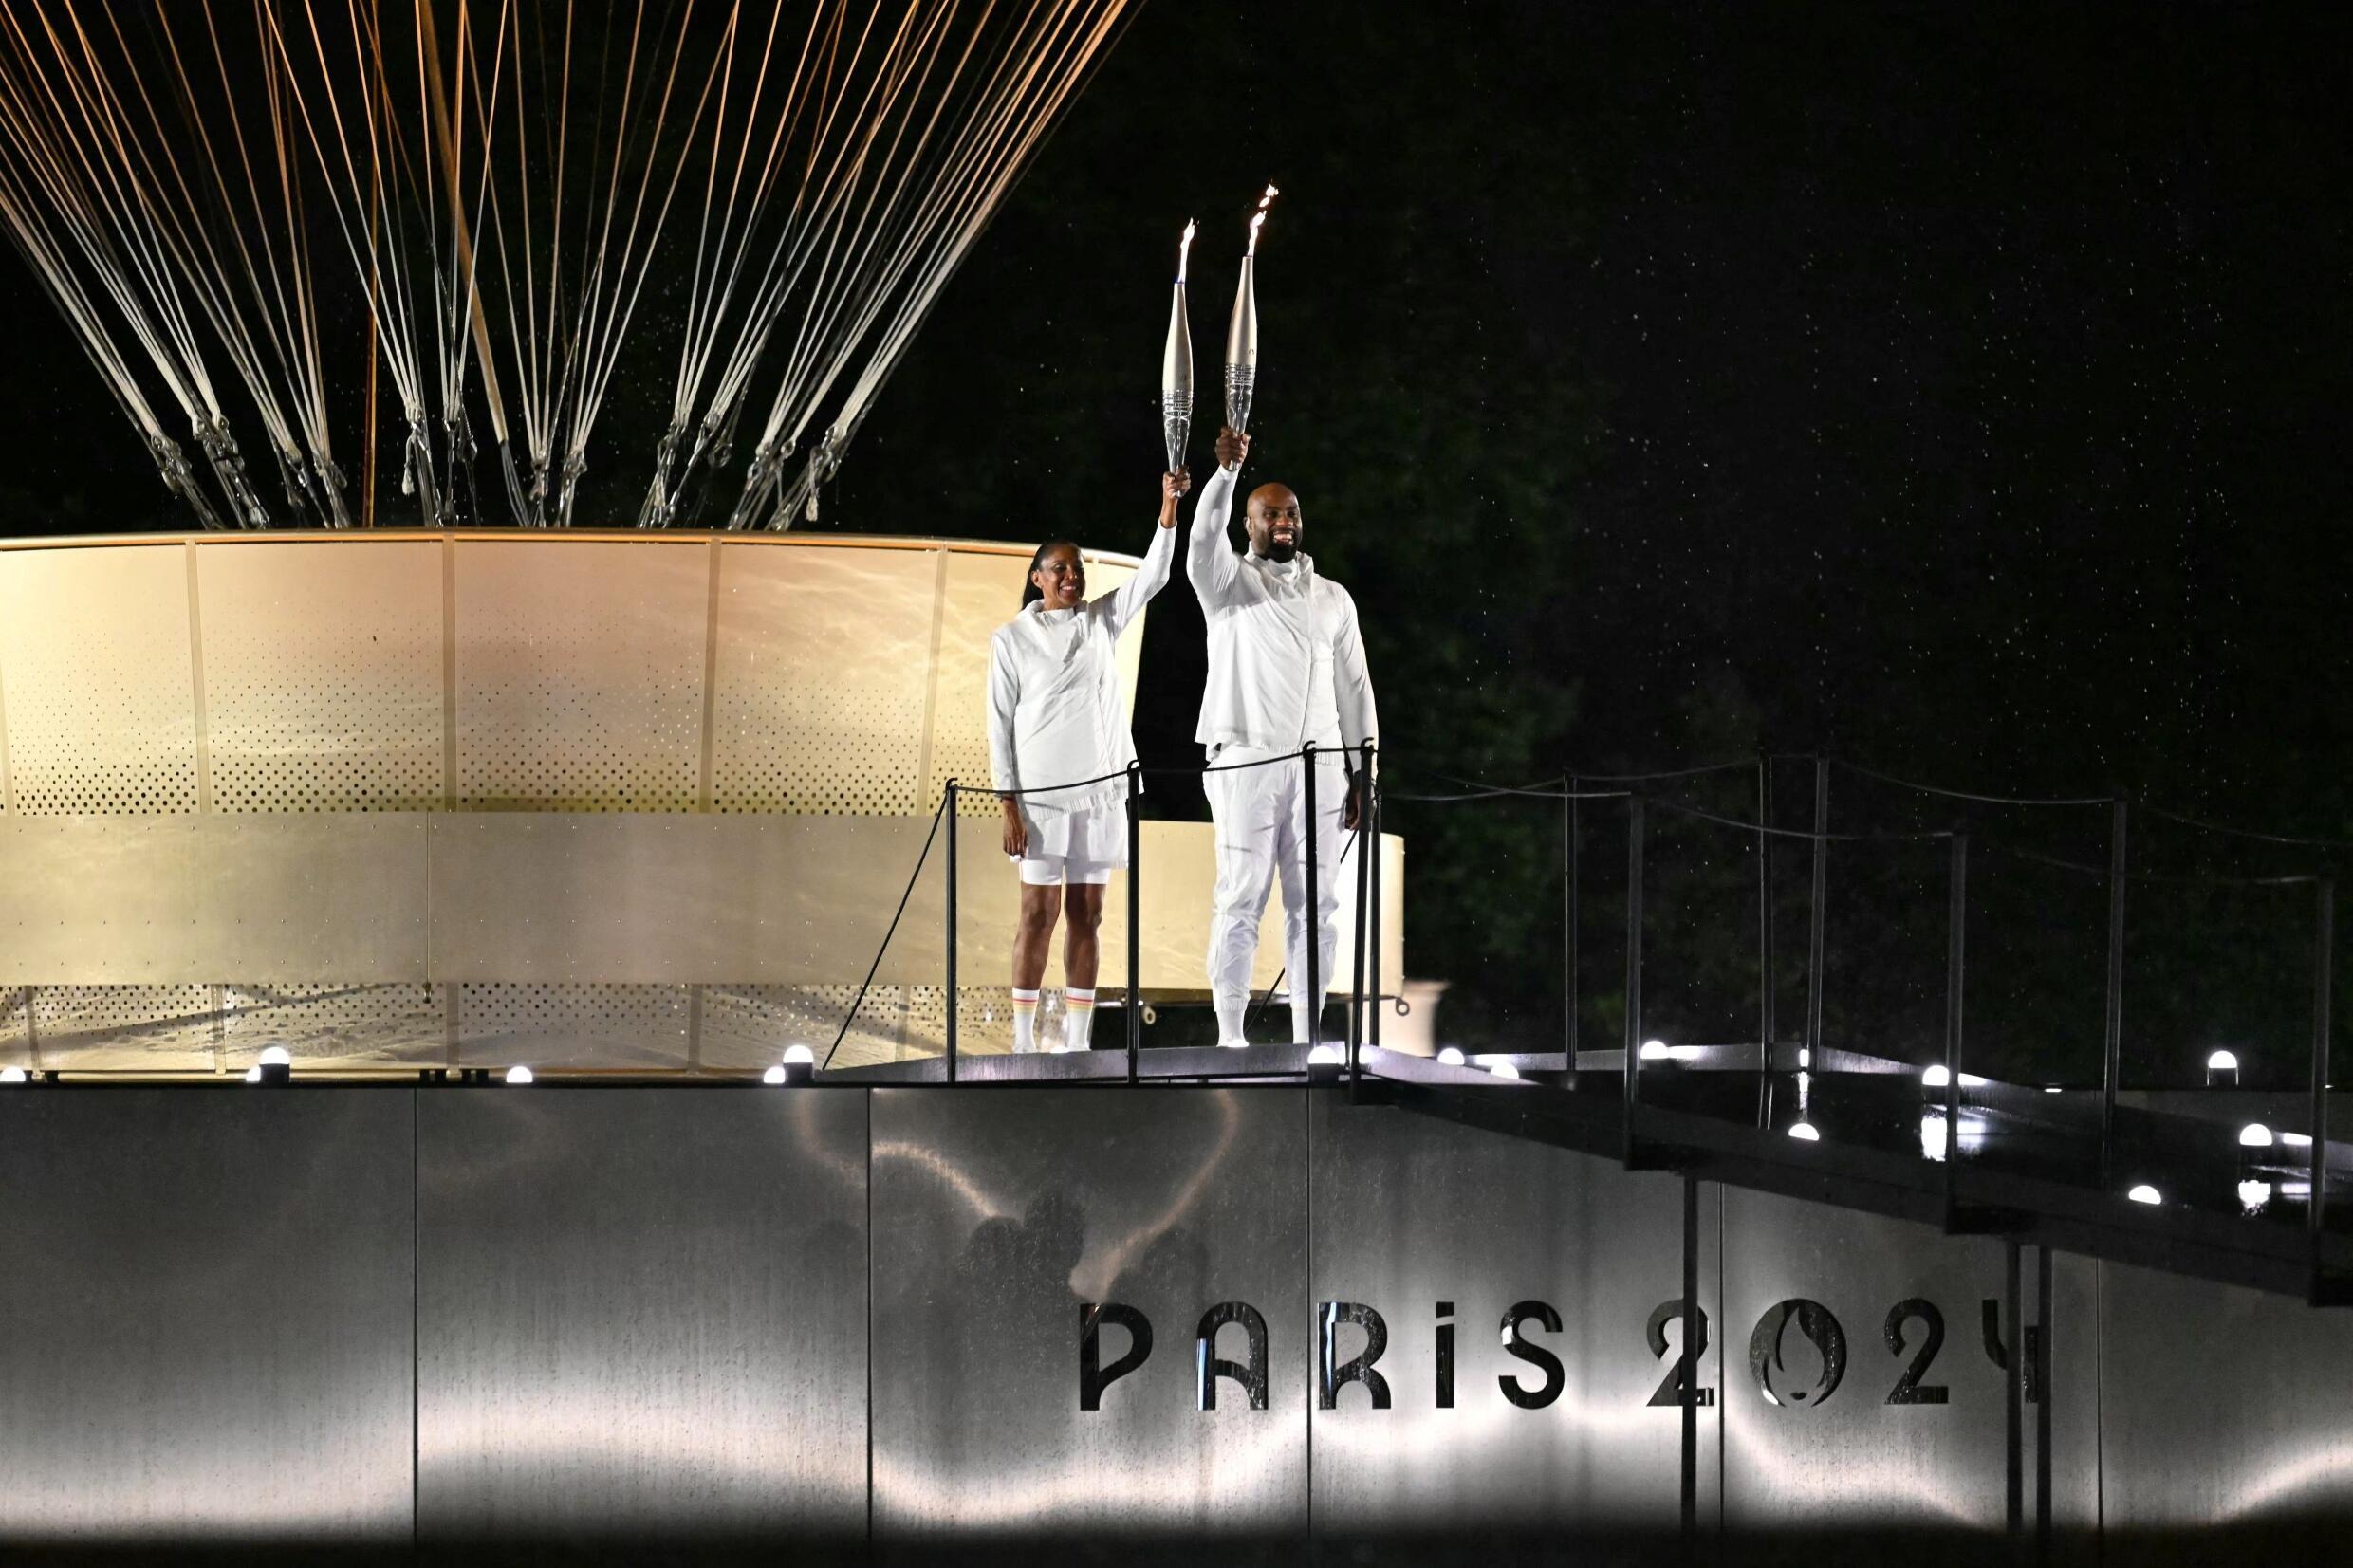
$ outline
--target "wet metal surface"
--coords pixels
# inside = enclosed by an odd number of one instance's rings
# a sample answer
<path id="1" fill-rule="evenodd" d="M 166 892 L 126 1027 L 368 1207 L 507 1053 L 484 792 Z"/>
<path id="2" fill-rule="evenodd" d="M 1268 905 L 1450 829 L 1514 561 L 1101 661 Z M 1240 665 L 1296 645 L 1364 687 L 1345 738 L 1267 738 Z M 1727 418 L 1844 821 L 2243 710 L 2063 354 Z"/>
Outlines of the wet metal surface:
<path id="1" fill-rule="evenodd" d="M 862 1534 L 865 1520 L 865 1102 L 859 1092 L 817 1089 L 734 1094 L 665 1089 L 615 1092 L 542 1087 L 421 1095 L 419 1135 L 417 1461 L 418 1534 L 425 1541 L 511 1537 L 724 1541 L 760 1535 L 819 1540 Z"/>
<path id="2" fill-rule="evenodd" d="M 1986 1303 L 2006 1314 L 2005 1245 L 1995 1238 L 1943 1236 L 1930 1228 L 1736 1190 L 1723 1195 L 1724 1338 L 1729 1356 L 1723 1406 L 1727 1525 L 1736 1531 L 1899 1527 L 2001 1531 L 2006 1524 L 2007 1380 L 1986 1346 Z M 2032 1275 L 2027 1267 L 2020 1295 L 2028 1313 L 2033 1309 Z M 1997 1318 L 1994 1342 L 2004 1342 L 2011 1325 Z"/>
<path id="3" fill-rule="evenodd" d="M 1306 1091 L 1273 1086 L 1142 1090 L 874 1090 L 874 1532 L 883 1553 L 1013 1535 L 1065 1537 L 1094 1533 L 1305 1538 L 1309 1316 L 1305 1289 Z M 1204 1317 L 1224 1302 L 1247 1303 L 1267 1325 L 1268 1409 L 1253 1409 L 1242 1379 L 1219 1379 L 1214 1410 L 1200 1410 L 1195 1335 Z M 1151 1324 L 1150 1356 L 1098 1390 L 1098 1410 L 1082 1409 L 1083 1311 L 1087 1304 L 1127 1307 Z M 1134 1351 L 1135 1332 L 1106 1311 L 1095 1324 L 1097 1374 L 1104 1379 Z M 1222 1327 L 1214 1355 L 1240 1363 L 1249 1355 L 1246 1322 Z"/>
<path id="4" fill-rule="evenodd" d="M 1667 1384 L 1680 1351 L 1679 1316 L 1659 1322 L 1663 1356 L 1651 1340 L 1654 1313 L 1681 1297 L 1682 1181 L 1667 1173 L 1628 1173 L 1610 1162 L 1389 1109 L 1349 1105 L 1343 1092 L 1316 1095 L 1312 1159 L 1315 1299 L 1370 1304 L 1385 1319 L 1390 1409 L 1374 1410 L 1361 1389 L 1343 1388 L 1334 1409 L 1314 1413 L 1315 1526 L 1321 1536 L 1379 1536 L 1389 1532 L 1675 1529 L 1679 1513 L 1681 1413 Z M 1707 1345 L 1699 1366 L 1698 1521 L 1710 1529 L 1717 1509 L 1717 1189 L 1701 1192 L 1699 1301 L 1707 1319 Z M 1506 1347 L 1506 1313 L 1534 1302 L 1557 1313 L 1557 1330 L 1525 1307 L 1514 1342 L 1558 1358 L 1559 1375 Z M 1441 1332 L 1451 1324 L 1452 1407 L 1441 1405 Z M 1362 1347 L 1362 1333 L 1343 1327 L 1335 1354 L 1345 1358 Z"/>
<path id="5" fill-rule="evenodd" d="M 2339 1532 L 2353 1509 L 2353 1420 L 2348 1420 L 2346 1391 L 2353 1386 L 2353 1322 L 2342 1309 L 2315 1309 L 2280 1297 L 2113 1264 L 2101 1267 L 2099 1313 L 2103 1407 L 2101 1424 L 2106 1526 L 2123 1531 L 2175 1531 L 2205 1526 L 2281 1526 L 2332 1519 Z"/>
<path id="6" fill-rule="evenodd" d="M 125 1090 L 0 1094 L 0 1541 L 231 1546 L 406 1543 L 411 1519 L 410 1094 Z"/>

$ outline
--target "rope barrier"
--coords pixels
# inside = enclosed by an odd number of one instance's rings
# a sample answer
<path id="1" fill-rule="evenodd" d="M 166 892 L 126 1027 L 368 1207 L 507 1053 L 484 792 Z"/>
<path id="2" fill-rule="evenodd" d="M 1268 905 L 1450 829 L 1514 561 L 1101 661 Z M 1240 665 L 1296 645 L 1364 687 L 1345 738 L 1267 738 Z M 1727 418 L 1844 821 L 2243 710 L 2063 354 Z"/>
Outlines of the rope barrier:
<path id="1" fill-rule="evenodd" d="M 1907 780 L 1842 759 L 1828 758 L 1832 766 L 1899 787 L 1944 798 L 1989 804 L 2033 807 L 2070 807 L 2107 806 L 2113 803 L 2114 796 L 2054 798 L 2023 798 L 1959 791 Z"/>
<path id="2" fill-rule="evenodd" d="M 2121 873 L 2121 881 L 2206 888 L 2306 886 L 2324 879 L 2316 874 L 2291 874 L 2275 876 L 2252 877 L 2204 876 L 2129 870 Z M 1973 840 L 1990 853 L 2080 874 L 2104 881 L 2118 875 L 2108 867 L 2078 862 L 1989 840 Z"/>
<path id="3" fill-rule="evenodd" d="M 936 809 L 926 839 L 882 940 L 851 1005 L 820 1067 L 829 1065 L 864 1001 L 882 958 L 903 914 L 947 811 L 947 799 L 944 794 L 940 805 Z"/>

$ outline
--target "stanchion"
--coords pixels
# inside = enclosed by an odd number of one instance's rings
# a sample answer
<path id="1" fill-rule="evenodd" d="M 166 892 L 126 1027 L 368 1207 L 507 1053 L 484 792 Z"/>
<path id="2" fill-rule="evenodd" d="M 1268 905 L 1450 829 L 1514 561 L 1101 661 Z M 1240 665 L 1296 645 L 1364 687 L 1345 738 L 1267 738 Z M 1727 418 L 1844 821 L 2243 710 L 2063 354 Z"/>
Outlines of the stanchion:
<path id="1" fill-rule="evenodd" d="M 2309 1127 L 2311 1138 L 2308 1173 L 2310 1191 L 2307 1207 L 2309 1255 L 2308 1299 L 2317 1305 L 2337 1296 L 2324 1279 L 2324 1243 L 2326 1222 L 2327 1096 L 2330 1075 L 2330 1042 L 2333 964 L 2334 879 L 2323 877 L 2317 882 L 2315 893 L 2315 942 Z"/>
<path id="2" fill-rule="evenodd" d="M 1761 755 L 1756 762 L 1758 801 L 1757 870 L 1759 896 L 1760 1012 L 1760 1062 L 1757 1124 L 1760 1131 L 1770 1131 L 1774 1038 L 1776 1034 L 1773 910 L 1770 881 L 1769 835 L 1772 812 L 1769 759 Z"/>
<path id="3" fill-rule="evenodd" d="M 957 1081 L 958 997 L 957 992 L 957 879 L 959 829 L 957 783 L 952 778 L 945 783 L 945 810 L 947 837 L 945 867 L 945 912 L 946 931 L 945 983 L 945 1055 L 947 1082 Z"/>
<path id="4" fill-rule="evenodd" d="M 1303 807 L 1305 840 L 1306 920 L 1306 935 L 1305 958 L 1307 1005 L 1307 1043 L 1311 1053 L 1320 1043 L 1321 991 L 1320 947 L 1322 930 L 1318 860 L 1315 765 L 1316 747 L 1311 740 L 1303 746 Z M 1300 977 L 1293 975 L 1294 986 Z"/>
<path id="5" fill-rule="evenodd" d="M 1364 810 L 1372 814 L 1372 865 L 1363 869 L 1372 884 L 1372 962 L 1369 966 L 1369 983 L 1372 987 L 1372 1028 L 1368 1031 L 1374 1052 L 1381 1048 L 1381 784 L 1375 777 L 1364 780 Z"/>
<path id="6" fill-rule="evenodd" d="M 1643 904 L 1644 802 L 1637 795 L 1628 800 L 1626 961 L 1622 1092 L 1623 1098 L 1622 1163 L 1631 1169 L 1636 1160 L 1635 1118 L 1639 1100 Z"/>
<path id="7" fill-rule="evenodd" d="M 1352 1099 L 1361 1089 L 1364 1010 L 1366 904 L 1370 881 L 1367 828 L 1370 821 L 1369 785 L 1374 746 L 1369 740 L 1361 744 L 1361 771 L 1348 786 L 1347 798 L 1358 817 L 1354 831 L 1356 857 L 1353 910 L 1351 923 L 1351 983 L 1346 1032 L 1349 1080 Z"/>
<path id="8" fill-rule="evenodd" d="M 2099 1164 L 2101 1188 L 2104 1192 L 2114 1173 L 2113 1149 L 2117 1101 L 2121 1079 L 2121 994 L 2124 952 L 2127 837 L 2127 802 L 2120 797 L 2111 802 L 2111 839 L 2108 879 L 2108 916 Z"/>
<path id="9" fill-rule="evenodd" d="M 1956 834 L 1950 841 L 1947 977 L 1944 1056 L 1945 1096 L 1944 1223 L 1948 1232 L 1955 1227 L 1958 1207 L 1957 1174 L 1962 1155 L 1959 1115 L 1959 1096 L 1963 1061 L 1966 903 L 1968 835 Z"/>
<path id="10" fill-rule="evenodd" d="M 1580 781 L 1573 777 L 1566 779 L 1563 803 L 1564 860 L 1564 929 L 1563 950 L 1564 1011 L 1563 1028 L 1565 1086 L 1573 1092 L 1578 1085 L 1580 984 L 1578 969 Z"/>
<path id="11" fill-rule="evenodd" d="M 1827 758 L 1815 758 L 1813 832 L 1808 918 L 1807 993 L 1801 1070 L 1812 1072 L 1821 1066 L 1822 1028 L 1825 978 L 1825 944 L 1830 770 Z"/>
<path id="12" fill-rule="evenodd" d="M 1141 770 L 1139 762 L 1131 762 L 1127 771 L 1127 818 L 1129 851 L 1127 885 L 1127 1003 L 1126 1036 L 1127 1079 L 1132 1085 L 1139 1080 L 1141 1019 L 1139 976 L 1140 965 L 1140 813 Z"/>

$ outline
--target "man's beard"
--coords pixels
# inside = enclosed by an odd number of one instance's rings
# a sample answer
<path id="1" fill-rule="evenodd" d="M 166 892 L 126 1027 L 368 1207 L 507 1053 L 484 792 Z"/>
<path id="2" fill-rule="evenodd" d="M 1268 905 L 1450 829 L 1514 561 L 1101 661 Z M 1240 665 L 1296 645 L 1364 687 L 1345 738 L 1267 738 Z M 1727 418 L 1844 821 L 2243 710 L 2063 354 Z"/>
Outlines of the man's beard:
<path id="1" fill-rule="evenodd" d="M 1296 557 L 1298 550 L 1295 542 L 1281 542 L 1269 540 L 1265 552 L 1267 559 L 1277 563 L 1288 563 Z"/>

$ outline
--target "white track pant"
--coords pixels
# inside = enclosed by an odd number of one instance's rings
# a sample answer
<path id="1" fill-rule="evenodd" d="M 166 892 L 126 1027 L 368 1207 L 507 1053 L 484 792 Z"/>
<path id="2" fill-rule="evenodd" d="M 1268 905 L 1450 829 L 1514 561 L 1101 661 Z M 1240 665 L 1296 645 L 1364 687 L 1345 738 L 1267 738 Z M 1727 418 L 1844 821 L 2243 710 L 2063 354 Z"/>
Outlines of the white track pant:
<path id="1" fill-rule="evenodd" d="M 1306 946 L 1308 934 L 1302 764 L 1295 757 L 1265 766 L 1209 772 L 1203 780 L 1215 824 L 1217 865 L 1207 968 L 1222 1043 L 1240 1043 L 1260 924 L 1270 885 L 1279 877 L 1286 917 L 1287 988 L 1292 1000 L 1293 1042 L 1306 1042 L 1311 1013 Z M 1339 887 L 1347 779 L 1336 753 L 1316 766 L 1317 943 L 1319 982 L 1328 988 L 1336 954 Z M 1213 761 L 1214 767 L 1257 761 L 1270 753 L 1229 745 Z"/>

